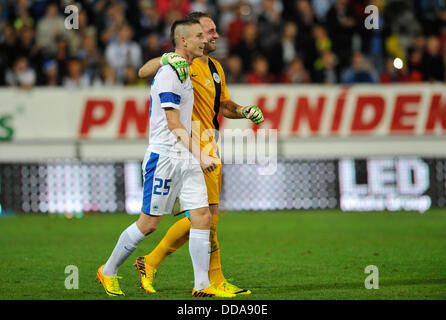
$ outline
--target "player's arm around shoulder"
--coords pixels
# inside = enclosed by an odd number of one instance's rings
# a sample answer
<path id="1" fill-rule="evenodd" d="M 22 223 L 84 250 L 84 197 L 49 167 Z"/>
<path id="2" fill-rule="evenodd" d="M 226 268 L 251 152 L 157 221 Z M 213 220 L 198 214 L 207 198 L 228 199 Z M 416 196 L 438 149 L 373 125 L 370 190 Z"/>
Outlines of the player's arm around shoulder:
<path id="1" fill-rule="evenodd" d="M 138 77 L 142 78 L 153 77 L 155 76 L 161 66 L 160 61 L 160 57 L 159 57 L 148 60 L 138 71 Z"/>
<path id="2" fill-rule="evenodd" d="M 141 78 L 153 77 L 158 72 L 159 68 L 166 65 L 170 65 L 175 72 L 179 80 L 183 82 L 188 78 L 189 74 L 189 66 L 187 62 L 184 58 L 174 52 L 164 53 L 161 57 L 154 58 L 148 61 L 140 68 L 137 75 Z"/>

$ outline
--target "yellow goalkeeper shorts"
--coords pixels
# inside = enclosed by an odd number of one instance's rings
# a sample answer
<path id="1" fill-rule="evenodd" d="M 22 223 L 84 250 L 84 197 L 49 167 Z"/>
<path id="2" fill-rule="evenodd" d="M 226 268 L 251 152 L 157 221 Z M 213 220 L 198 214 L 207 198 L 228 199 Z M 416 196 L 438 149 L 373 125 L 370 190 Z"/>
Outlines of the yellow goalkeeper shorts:
<path id="1" fill-rule="evenodd" d="M 203 172 L 207 189 L 208 197 L 208 203 L 211 204 L 219 204 L 221 187 L 222 179 L 222 164 L 220 163 L 214 171 L 208 173 L 204 172 Z"/>

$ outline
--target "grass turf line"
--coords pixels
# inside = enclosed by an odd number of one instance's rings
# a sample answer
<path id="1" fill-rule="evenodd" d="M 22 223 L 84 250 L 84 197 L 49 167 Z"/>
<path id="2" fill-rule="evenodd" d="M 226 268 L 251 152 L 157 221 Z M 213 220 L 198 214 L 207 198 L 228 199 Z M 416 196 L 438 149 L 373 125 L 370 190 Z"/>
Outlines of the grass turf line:
<path id="1" fill-rule="evenodd" d="M 337 210 L 297 212 L 293 211 L 261 212 L 230 212 L 221 217 L 218 228 L 218 234 L 222 255 L 223 272 L 227 278 L 237 285 L 252 290 L 253 295 L 235 298 L 244 300 L 353 299 L 446 299 L 446 211 L 433 209 L 423 214 L 407 212 L 345 213 Z M 193 285 L 193 273 L 187 244 L 166 259 L 159 269 L 155 283 L 157 294 L 148 294 L 139 288 L 139 278 L 132 265 L 136 257 L 148 253 L 161 239 L 167 229 L 180 217 L 164 216 L 158 230 L 145 239 L 119 270 L 121 288 L 126 293 L 125 297 L 108 297 L 100 284 L 95 283 L 96 270 L 109 256 L 120 234 L 137 217 L 124 214 L 90 214 L 81 219 L 64 219 L 51 215 L 24 214 L 0 219 L 0 299 L 155 299 L 177 300 L 192 299 L 190 295 Z M 367 276 L 363 271 L 367 265 L 376 265 L 379 270 L 379 289 L 365 290 L 364 281 Z M 64 283 L 67 276 L 64 272 L 67 265 L 76 265 L 79 271 L 79 289 L 66 290 Z"/>

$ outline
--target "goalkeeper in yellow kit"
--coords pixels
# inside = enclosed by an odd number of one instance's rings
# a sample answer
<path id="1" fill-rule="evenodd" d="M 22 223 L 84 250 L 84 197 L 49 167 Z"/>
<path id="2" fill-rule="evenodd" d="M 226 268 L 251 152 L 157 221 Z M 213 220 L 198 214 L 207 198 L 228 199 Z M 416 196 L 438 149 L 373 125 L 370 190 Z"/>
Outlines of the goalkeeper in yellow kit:
<path id="1" fill-rule="evenodd" d="M 225 117 L 234 119 L 247 118 L 257 124 L 263 122 L 263 114 L 257 106 L 242 107 L 231 100 L 227 90 L 224 72 L 219 62 L 209 56 L 210 53 L 216 50 L 215 40 L 219 38 L 214 21 L 208 13 L 194 12 L 187 16 L 199 20 L 208 42 L 205 46 L 203 57 L 194 59 L 189 67 L 185 59 L 173 53 L 164 54 L 161 59 L 155 58 L 149 61 L 139 70 L 138 75 L 143 78 L 154 75 L 162 65 L 170 64 L 176 71 L 181 81 L 185 80 L 190 74 L 194 89 L 194 107 L 192 117 L 192 122 L 200 126 L 192 125 L 192 139 L 199 139 L 201 150 L 208 150 L 208 154 L 214 157 L 218 157 L 218 148 L 215 135 L 219 128 L 217 117 L 219 113 Z M 218 244 L 216 229 L 219 217 L 218 208 L 222 175 L 222 166 L 220 160 L 217 169 L 209 173 L 203 172 L 207 188 L 209 205 L 212 216 L 212 220 L 210 233 L 211 251 L 209 269 L 209 280 L 217 289 L 236 294 L 251 294 L 250 290 L 242 289 L 228 282 L 225 278 L 221 269 L 219 243 Z M 174 252 L 188 241 L 190 222 L 189 218 L 185 217 L 174 224 L 168 231 L 156 248 L 148 255 L 137 258 L 135 265 L 141 278 L 141 287 L 146 291 L 152 293 L 156 291 L 153 287 L 153 283 L 157 268 L 168 255 Z"/>

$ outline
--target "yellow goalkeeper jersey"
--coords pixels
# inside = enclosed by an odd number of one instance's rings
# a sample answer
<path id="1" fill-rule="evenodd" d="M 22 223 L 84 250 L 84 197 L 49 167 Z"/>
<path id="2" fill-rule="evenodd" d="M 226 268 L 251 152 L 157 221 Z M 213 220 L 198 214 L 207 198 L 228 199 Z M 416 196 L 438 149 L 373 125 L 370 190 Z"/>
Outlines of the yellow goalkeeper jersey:
<path id="1" fill-rule="evenodd" d="M 200 141 L 200 148 L 203 150 L 209 150 L 208 155 L 217 156 L 217 145 L 215 139 L 215 130 L 219 130 L 218 118 L 220 102 L 226 101 L 230 99 L 226 85 L 225 77 L 223 69 L 218 61 L 209 57 L 207 64 L 198 58 L 194 59 L 190 67 L 190 74 L 194 90 L 194 106 L 192 116 L 192 137 L 198 144 L 198 138 Z M 216 99 L 217 95 L 219 95 L 219 99 Z"/>

